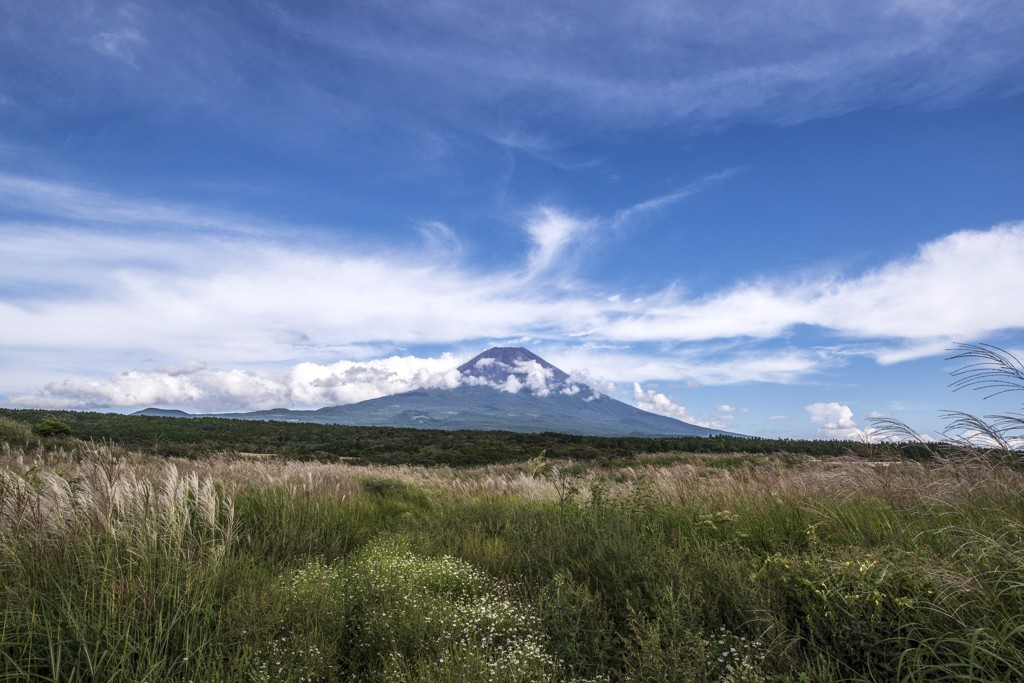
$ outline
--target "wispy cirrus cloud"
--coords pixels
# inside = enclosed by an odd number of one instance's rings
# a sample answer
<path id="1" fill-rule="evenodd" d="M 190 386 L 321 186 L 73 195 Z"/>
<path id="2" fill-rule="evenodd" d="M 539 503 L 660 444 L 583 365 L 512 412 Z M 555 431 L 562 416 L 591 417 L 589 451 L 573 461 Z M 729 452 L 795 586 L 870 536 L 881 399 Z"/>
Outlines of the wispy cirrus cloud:
<path id="1" fill-rule="evenodd" d="M 554 207 L 544 206 L 538 208 L 527 220 L 525 229 L 532 242 L 529 258 L 529 270 L 531 274 L 537 274 L 548 270 L 562 258 L 570 245 L 579 240 L 592 228 L 593 222 L 574 217 Z"/>
<path id="2" fill-rule="evenodd" d="M 213 6 L 199 2 L 81 3 L 66 1 L 9 6 L 0 16 L 9 30 L 10 68 L 29 74 L 61 74 L 62 90 L 160 106 L 188 101 L 214 116 L 246 120 L 267 132 L 280 135 L 280 120 L 302 121 L 301 129 L 317 130 L 344 122 L 358 127 L 372 111 L 376 120 L 402 126 L 440 120 L 467 130 L 494 130 L 511 116 L 524 140 L 541 124 L 558 116 L 597 127 L 684 124 L 717 126 L 739 120 L 793 123 L 867 107 L 948 105 L 977 94 L 1000 96 L 1021 91 L 1024 19 L 1014 0 L 991 0 L 955 5 L 945 2 L 766 2 L 755 5 L 645 2 L 554 5 L 533 0 L 518 4 L 514 13 L 500 2 L 421 2 L 397 12 L 388 5 L 354 8 L 346 4 L 308 6 L 276 1 Z M 61 107 L 47 80 L 8 76 L 5 94 L 19 101 Z M 318 68 L 310 69 L 301 59 L 311 46 L 323 56 Z M 136 66 L 130 74 L 109 72 L 111 57 Z M 272 105 L 258 121 L 251 116 L 255 104 Z M 268 86 L 281 96 L 267 98 Z M 262 78 L 247 78 L 257 68 Z"/>
<path id="3" fill-rule="evenodd" d="M 262 222 L 253 216 L 240 217 L 230 213 L 149 199 L 126 198 L 99 190 L 9 173 L 0 172 L 0 216 L 11 215 L 29 217 L 8 219 L 17 221 L 43 217 L 51 225 L 59 226 L 68 222 L 81 228 L 91 222 L 97 227 L 164 229 L 193 232 L 210 229 L 222 232 L 233 231 L 251 233 L 261 230 Z M 278 224 L 273 227 L 279 232 L 284 226 Z"/>
<path id="4" fill-rule="evenodd" d="M 448 257 L 457 257 L 461 255 L 463 248 L 461 241 L 453 230 L 445 224 L 439 221 L 429 221 L 417 226 L 417 230 L 428 253 Z"/>
<path id="5" fill-rule="evenodd" d="M 619 228 L 646 214 L 669 206 L 691 197 L 718 183 L 733 177 L 744 170 L 740 168 L 730 168 L 722 171 L 704 176 L 670 193 L 642 201 L 632 206 L 618 211 L 613 214 L 608 222 L 612 228 Z"/>
<path id="6" fill-rule="evenodd" d="M 98 52 L 126 63 L 133 67 L 137 67 L 135 56 L 135 51 L 146 44 L 146 40 L 142 33 L 135 28 L 125 27 L 120 27 L 115 29 L 94 34 L 89 40 L 90 45 Z"/>
<path id="7" fill-rule="evenodd" d="M 525 97 L 575 109 L 581 118 L 650 122 L 685 119 L 715 121 L 741 116 L 794 121 L 880 103 L 952 101 L 1020 70 L 1020 49 L 1013 38 L 1022 21 L 1010 2 L 993 1 L 952 10 L 943 3 L 775 3 L 697 8 L 690 4 L 634 3 L 627 7 L 606 3 L 585 9 L 527 3 L 511 15 L 503 7 L 488 3 L 464 6 L 455 14 L 447 4 L 423 3 L 404 16 L 399 26 L 386 27 L 377 21 L 384 16 L 368 12 L 340 32 L 338 24 L 349 17 L 344 11 L 311 16 L 277 5 L 276 16 L 303 37 L 344 53 L 350 51 L 417 73 L 440 74 L 448 89 L 446 97 L 461 102 Z M 415 37 L 397 51 L 392 36 L 397 32 Z M 904 77 L 909 68 L 916 74 L 914 88 L 905 88 Z"/>

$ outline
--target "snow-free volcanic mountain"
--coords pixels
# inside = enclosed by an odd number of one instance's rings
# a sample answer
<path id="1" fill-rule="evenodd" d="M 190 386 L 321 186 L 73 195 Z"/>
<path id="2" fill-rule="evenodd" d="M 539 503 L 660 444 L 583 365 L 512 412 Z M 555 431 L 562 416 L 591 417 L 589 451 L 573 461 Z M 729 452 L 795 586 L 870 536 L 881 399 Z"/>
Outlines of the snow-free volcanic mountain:
<path id="1" fill-rule="evenodd" d="M 552 432 L 598 436 L 707 436 L 724 433 L 639 409 L 599 393 L 585 383 L 574 381 L 569 374 L 522 347 L 495 347 L 484 352 L 458 367 L 461 382 L 454 388 L 422 389 L 346 405 L 307 411 L 281 409 L 243 413 L 220 414 L 211 416 L 241 419 L 328 423 L 356 426 L 377 426 L 451 430 L 501 430 L 519 432 Z M 165 415 L 169 412 L 150 408 L 136 414 Z"/>

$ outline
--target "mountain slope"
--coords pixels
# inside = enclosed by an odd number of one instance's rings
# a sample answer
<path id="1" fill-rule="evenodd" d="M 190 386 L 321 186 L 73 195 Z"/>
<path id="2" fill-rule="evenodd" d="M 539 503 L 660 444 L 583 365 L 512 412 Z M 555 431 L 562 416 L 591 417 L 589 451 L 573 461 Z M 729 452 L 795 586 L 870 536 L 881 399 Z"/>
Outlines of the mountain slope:
<path id="1" fill-rule="evenodd" d="M 218 414 L 213 416 L 241 419 L 328 423 L 357 426 L 379 426 L 453 430 L 502 430 L 518 432 L 552 432 L 596 436 L 708 436 L 725 432 L 697 426 L 672 418 L 647 412 L 601 394 L 524 348 L 518 347 L 496 347 L 480 354 L 458 368 L 463 384 L 453 389 L 424 389 L 369 400 L 354 404 L 304 411 L 280 409 L 247 413 Z"/>
<path id="2" fill-rule="evenodd" d="M 595 436 L 706 436 L 723 433 L 641 410 L 606 396 L 597 396 L 589 401 L 562 394 L 553 394 L 543 397 L 524 392 L 510 393 L 483 386 L 464 386 L 453 389 L 420 390 L 364 401 L 359 403 L 310 411 L 276 410 L 212 415 L 240 419 L 316 422 L 357 426 L 379 426 L 453 430 L 499 430 L 519 432 L 555 432 Z"/>

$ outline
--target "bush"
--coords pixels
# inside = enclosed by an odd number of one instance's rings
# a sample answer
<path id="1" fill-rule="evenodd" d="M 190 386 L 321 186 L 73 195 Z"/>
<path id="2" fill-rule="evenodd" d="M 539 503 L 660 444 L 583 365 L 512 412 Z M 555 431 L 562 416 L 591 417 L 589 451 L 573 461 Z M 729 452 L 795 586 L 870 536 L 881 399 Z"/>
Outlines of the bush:
<path id="1" fill-rule="evenodd" d="M 71 427 L 65 423 L 54 419 L 49 419 L 37 423 L 32 426 L 32 432 L 39 436 L 46 437 L 67 436 L 71 435 L 72 431 Z"/>

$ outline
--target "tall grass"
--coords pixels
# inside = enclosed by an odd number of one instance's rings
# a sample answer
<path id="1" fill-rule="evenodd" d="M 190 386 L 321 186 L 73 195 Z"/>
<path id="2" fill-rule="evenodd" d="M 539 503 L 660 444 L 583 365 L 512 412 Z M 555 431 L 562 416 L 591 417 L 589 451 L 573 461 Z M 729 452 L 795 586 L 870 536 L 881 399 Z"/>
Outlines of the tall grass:
<path id="1" fill-rule="evenodd" d="M 221 457 L 192 461 L 144 457 L 107 445 L 48 445 L 6 426 L 15 439 L 0 450 L 0 681 L 773 681 L 1016 681 L 1024 678 L 1024 477 L 1014 466 L 990 460 L 893 464 L 659 454 L 616 469 L 557 462 L 572 482 L 536 476 L 527 464 L 464 469 L 352 466 Z"/>
<path id="2" fill-rule="evenodd" d="M 0 635 L 0 654 L 5 680 L 137 680 L 182 677 L 207 653 L 216 632 L 214 581 L 231 544 L 233 513 L 232 502 L 218 493 L 210 478 L 201 479 L 194 473 L 183 475 L 171 464 L 152 480 L 144 479 L 107 449 L 99 447 L 86 460 L 66 472 L 38 461 L 27 463 L 23 453 L 9 453 L 0 475 L 0 586 L 4 611 Z"/>

